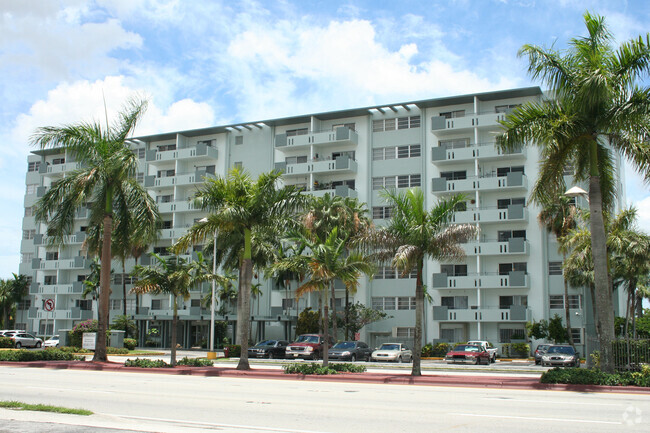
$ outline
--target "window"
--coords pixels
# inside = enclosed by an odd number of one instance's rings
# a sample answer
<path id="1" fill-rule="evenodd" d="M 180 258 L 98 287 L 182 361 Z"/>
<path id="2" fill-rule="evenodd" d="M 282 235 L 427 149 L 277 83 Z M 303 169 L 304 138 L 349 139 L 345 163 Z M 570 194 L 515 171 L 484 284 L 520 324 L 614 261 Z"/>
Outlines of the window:
<path id="1" fill-rule="evenodd" d="M 501 105 L 495 106 L 495 112 L 498 113 L 506 113 L 509 111 L 521 105 L 519 104 L 504 104 L 506 105 Z"/>
<path id="2" fill-rule="evenodd" d="M 397 300 L 397 304 L 398 310 L 415 310 L 415 297 L 398 297 Z"/>
<path id="3" fill-rule="evenodd" d="M 156 199 L 157 203 L 168 203 L 172 202 L 174 198 L 173 194 L 167 194 L 169 195 L 165 195 L 157 196 Z"/>
<path id="4" fill-rule="evenodd" d="M 308 128 L 300 128 L 296 129 L 288 130 L 286 132 L 287 137 L 303 135 L 307 135 L 308 133 Z M 235 143 L 238 144 L 243 144 L 241 143 Z"/>
<path id="5" fill-rule="evenodd" d="M 509 240 L 511 238 L 521 238 L 526 239 L 526 230 L 501 230 L 503 231 L 498 231 L 498 241 L 501 242 L 505 242 Z"/>
<path id="6" fill-rule="evenodd" d="M 211 147 L 213 147 L 216 143 L 215 144 L 216 140 L 214 139 L 210 139 L 212 140 L 201 140 L 197 141 L 197 144 L 200 144 L 205 145 Z"/>
<path id="7" fill-rule="evenodd" d="M 28 310 L 31 306 L 31 300 L 29 299 L 23 299 L 17 303 L 17 310 Z"/>
<path id="8" fill-rule="evenodd" d="M 122 300 L 118 299 L 109 299 L 110 303 L 109 306 L 110 310 L 122 310 L 123 305 Z"/>
<path id="9" fill-rule="evenodd" d="M 468 138 L 456 138 L 458 139 L 440 140 L 438 143 L 440 147 L 445 147 L 448 149 L 464 148 L 469 146 L 469 143 L 470 139 Z"/>
<path id="10" fill-rule="evenodd" d="M 47 275 L 45 276 L 44 277 L 44 285 L 56 285 L 57 283 L 57 276 L 55 275 Z"/>
<path id="11" fill-rule="evenodd" d="M 377 148 L 372 150 L 372 156 L 373 160 L 391 160 L 397 158 L 412 158 L 421 156 L 421 148 L 420 144 L 411 144 L 413 145 L 394 146 L 382 148 Z"/>
<path id="12" fill-rule="evenodd" d="M 238 162 L 234 162 L 233 167 L 239 170 L 241 170 L 243 167 L 243 163 L 240 161 L 236 161 Z"/>
<path id="13" fill-rule="evenodd" d="M 162 310 L 163 308 L 163 300 L 157 299 L 153 299 L 151 302 L 151 310 Z"/>
<path id="14" fill-rule="evenodd" d="M 446 172 L 442 172 L 440 173 L 440 177 L 446 179 L 447 181 L 458 180 L 463 180 L 467 178 L 466 173 L 466 171 L 448 171 Z"/>
<path id="15" fill-rule="evenodd" d="M 171 220 L 169 221 L 163 221 L 161 227 L 163 229 L 171 229 L 172 227 L 173 222 Z"/>
<path id="16" fill-rule="evenodd" d="M 527 272 L 527 262 L 517 262 L 515 263 L 501 263 L 498 267 L 498 271 L 499 275 L 509 275 L 510 272 Z"/>
<path id="17" fill-rule="evenodd" d="M 571 333 L 574 344 L 582 344 L 582 329 L 578 328 L 571 328 Z"/>
<path id="18" fill-rule="evenodd" d="M 38 172 L 40 168 L 40 161 L 36 161 L 38 162 L 29 162 L 28 165 L 28 172 Z"/>
<path id="19" fill-rule="evenodd" d="M 372 211 L 372 218 L 375 219 L 387 219 L 391 218 L 392 214 L 392 207 L 390 206 L 373 206 Z"/>
<path id="20" fill-rule="evenodd" d="M 30 240 L 34 238 L 35 233 L 35 229 L 30 229 L 32 230 L 23 230 L 23 240 Z"/>
<path id="21" fill-rule="evenodd" d="M 341 127 L 345 127 L 353 131 L 355 131 L 355 123 L 345 123 L 343 124 L 336 124 L 332 126 L 332 130 L 336 130 L 336 129 Z"/>
<path id="22" fill-rule="evenodd" d="M 506 209 L 511 205 L 520 205 L 525 206 L 525 198 L 521 197 L 523 198 L 518 198 L 498 199 L 497 202 L 497 208 L 500 209 Z"/>
<path id="23" fill-rule="evenodd" d="M 400 272 L 398 273 L 397 278 L 404 279 L 413 279 L 417 278 L 417 269 L 413 269 L 411 272 L 405 275 L 404 275 Z"/>
<path id="24" fill-rule="evenodd" d="M 395 184 L 396 178 L 395 176 L 388 176 L 384 177 L 372 177 L 372 184 L 373 190 L 380 190 L 386 188 L 386 189 L 395 188 L 396 182 Z"/>
<path id="25" fill-rule="evenodd" d="M 175 169 L 171 169 L 167 170 L 160 170 L 157 172 L 157 176 L 158 178 L 171 177 L 175 176 Z"/>
<path id="26" fill-rule="evenodd" d="M 54 158 L 52 161 L 52 165 L 58 165 L 66 163 L 65 162 L 65 158 L 63 157 L 59 157 L 61 158 Z"/>
<path id="27" fill-rule="evenodd" d="M 569 304 L 569 308 L 572 309 L 580 309 L 581 307 L 581 302 L 582 296 L 580 295 L 570 295 L 568 296 Z"/>
<path id="28" fill-rule="evenodd" d="M 75 300 L 75 306 L 83 310 L 89 311 L 92 310 L 92 300 L 88 299 L 79 299 Z"/>
<path id="29" fill-rule="evenodd" d="M 144 180 L 144 173 L 142 172 L 138 172 L 136 175 L 136 180 L 137 182 L 142 184 Z"/>
<path id="30" fill-rule="evenodd" d="M 520 328 L 519 329 L 515 328 L 503 328 L 499 330 L 499 343 L 510 343 L 514 339 L 521 339 L 521 340 L 525 339 L 525 330 Z"/>
<path id="31" fill-rule="evenodd" d="M 294 301 L 295 303 L 295 299 L 293 298 L 284 298 L 286 299 L 282 299 L 282 308 L 283 310 L 287 310 L 295 308 Z"/>
<path id="32" fill-rule="evenodd" d="M 32 207 L 26 207 L 25 209 L 24 216 L 26 217 L 30 217 L 34 215 L 34 208 Z"/>
<path id="33" fill-rule="evenodd" d="M 397 118 L 374 120 L 373 123 L 373 132 L 378 132 L 389 131 L 398 129 L 402 129 L 419 128 L 421 122 L 419 114 L 418 116 L 403 117 Z"/>
<path id="34" fill-rule="evenodd" d="M 395 297 L 372 297 L 372 308 L 376 310 L 395 310 L 396 308 Z"/>
<path id="35" fill-rule="evenodd" d="M 45 260 L 58 260 L 58 252 L 46 252 Z"/>
<path id="36" fill-rule="evenodd" d="M 397 176 L 397 187 L 400 188 L 418 187 L 421 186 L 421 174 L 413 174 L 411 175 L 401 175 Z"/>
<path id="37" fill-rule="evenodd" d="M 563 274 L 562 269 L 562 262 L 559 262 L 555 261 L 553 262 L 549 262 L 548 265 L 548 269 L 549 275 L 561 275 Z"/>
<path id="38" fill-rule="evenodd" d="M 575 174 L 575 170 L 573 166 L 569 164 L 567 165 L 565 165 L 563 172 L 563 176 L 572 176 Z"/>
<path id="39" fill-rule="evenodd" d="M 467 269 L 467 264 L 442 264 L 440 272 L 448 275 L 446 276 L 468 276 Z"/>
<path id="40" fill-rule="evenodd" d="M 440 112 L 439 114 L 440 116 L 448 119 L 453 118 L 465 117 L 465 110 L 463 109 L 464 110 L 459 110 L 444 112 Z"/>
<path id="41" fill-rule="evenodd" d="M 173 144 L 159 145 L 157 148 L 157 150 L 161 152 L 165 151 L 176 150 L 176 145 L 175 143 L 171 143 Z"/>
<path id="42" fill-rule="evenodd" d="M 414 337 L 415 329 L 414 327 L 397 327 L 396 330 L 396 337 L 401 338 L 412 338 Z"/>
<path id="43" fill-rule="evenodd" d="M 155 247 L 153 248 L 153 252 L 159 255 L 164 256 L 170 255 L 169 251 L 168 250 L 169 247 L 165 246 L 161 247 Z"/>
<path id="44" fill-rule="evenodd" d="M 284 162 L 288 165 L 290 164 L 305 163 L 307 162 L 308 158 L 305 154 L 304 156 L 298 156 L 286 157 Z"/>
<path id="45" fill-rule="evenodd" d="M 515 295 L 511 296 L 499 296 L 499 309 L 508 309 L 512 306 L 523 306 L 527 307 L 527 295 Z"/>
<path id="46" fill-rule="evenodd" d="M 445 306 L 449 309 L 468 309 L 468 296 L 442 296 L 441 299 L 441 306 Z"/>
<path id="47" fill-rule="evenodd" d="M 31 263 L 34 256 L 34 254 L 32 253 L 22 253 L 21 256 L 21 263 Z"/>
<path id="48" fill-rule="evenodd" d="M 514 167 L 505 167 L 497 168 L 497 176 L 499 177 L 503 177 L 507 176 L 508 173 L 515 172 L 519 172 L 524 173 L 524 167 L 522 166 L 516 166 Z"/>
<path id="49" fill-rule="evenodd" d="M 139 159 L 143 159 L 145 158 L 146 150 L 145 148 L 140 148 L 136 149 L 137 156 Z"/>
<path id="50" fill-rule="evenodd" d="M 550 295 L 549 298 L 549 307 L 552 309 L 564 309 L 564 296 L 562 295 Z"/>
<path id="51" fill-rule="evenodd" d="M 131 274 L 125 274 L 119 273 L 113 275 L 113 284 L 118 285 L 122 285 L 123 283 L 128 285 L 133 284 L 136 280 L 137 282 L 137 278 L 130 275 Z"/>
<path id="52" fill-rule="evenodd" d="M 27 184 L 26 187 L 26 194 L 35 194 L 39 185 L 37 184 Z"/>

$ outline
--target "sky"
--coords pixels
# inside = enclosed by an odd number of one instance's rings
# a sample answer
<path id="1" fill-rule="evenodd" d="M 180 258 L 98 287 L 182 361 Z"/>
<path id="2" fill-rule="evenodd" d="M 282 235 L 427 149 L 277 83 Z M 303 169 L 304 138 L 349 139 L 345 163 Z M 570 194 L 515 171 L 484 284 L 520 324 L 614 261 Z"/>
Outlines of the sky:
<path id="1" fill-rule="evenodd" d="M 105 119 L 104 100 L 109 114 L 118 111 L 130 96 L 149 98 L 149 108 L 135 135 L 141 135 L 383 104 L 538 85 L 527 76 L 525 59 L 516 56 L 523 43 L 563 49 L 570 38 L 585 34 L 583 15 L 587 10 L 604 16 L 618 43 L 650 31 L 650 3 L 646 0 L 580 0 L 478 0 L 320 1 L 298 0 L 271 1 L 203 0 L 0 0 L 0 201 L 3 205 L 0 221 L 0 278 L 10 278 L 12 272 L 18 272 L 26 175 L 30 137 L 38 127 Z M 629 166 L 626 171 L 627 202 L 638 208 L 640 228 L 650 233 L 650 189 Z"/>

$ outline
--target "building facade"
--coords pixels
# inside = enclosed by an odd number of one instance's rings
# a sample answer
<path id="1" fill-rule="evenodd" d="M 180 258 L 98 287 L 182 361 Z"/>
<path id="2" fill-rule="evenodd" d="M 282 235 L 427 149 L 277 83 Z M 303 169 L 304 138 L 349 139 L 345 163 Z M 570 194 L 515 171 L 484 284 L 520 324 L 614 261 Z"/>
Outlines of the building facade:
<path id="1" fill-rule="evenodd" d="M 392 212 L 380 195 L 381 189 L 419 187 L 425 192 L 428 207 L 451 194 L 463 193 L 466 204 L 455 214 L 455 222 L 477 225 L 480 236 L 463 245 L 467 257 L 459 262 L 441 263 L 430 261 L 425 264 L 425 283 L 431 299 L 425 307 L 425 342 L 487 340 L 499 345 L 523 338 L 526 322 L 564 315 L 562 263 L 555 238 L 536 220 L 540 209 L 529 202 L 529 194 L 538 177 L 539 149 L 529 146 L 508 154 L 495 148 L 495 138 L 508 111 L 524 102 L 541 100 L 544 96 L 538 87 L 416 101 L 140 137 L 131 141 L 141 160 L 138 178 L 157 201 L 163 220 L 161 238 L 151 250 L 165 255 L 167 248 L 205 214 L 193 206 L 191 197 L 206 176 L 224 176 L 232 167 L 242 167 L 253 176 L 275 169 L 284 171 L 284 184 L 301 186 L 307 194 L 355 197 L 366 204 L 376 225 L 383 224 Z M 44 335 L 71 328 L 74 324 L 96 316 L 96 301 L 81 296 L 90 261 L 82 250 L 87 211 L 79 208 L 75 228 L 63 248 L 48 247 L 44 224 L 36 224 L 32 213 L 36 202 L 51 184 L 78 166 L 67 154 L 54 151 L 35 151 L 28 159 L 20 272 L 32 278 L 29 295 L 19 306 L 18 325 Z M 389 340 L 409 341 L 413 337 L 415 275 L 402 276 L 386 265 L 370 280 L 365 279 L 352 299 L 386 312 L 390 318 L 363 327 L 360 338 L 373 345 Z M 130 272 L 136 261 L 129 258 L 123 271 L 121 262 L 113 261 L 111 317 L 125 312 L 140 324 L 140 344 L 165 345 L 168 340 L 172 311 L 169 296 L 144 296 L 136 302 L 135 295 L 122 296 L 122 287 L 132 288 Z M 259 275 L 263 294 L 252 300 L 252 338 L 292 338 L 297 314 L 307 306 L 318 307 L 315 295 L 295 300 L 296 283 L 285 289 Z M 180 306 L 179 339 L 184 347 L 198 346 L 207 339 L 210 314 L 200 300 L 211 290 L 207 284 Z M 584 354 L 587 329 L 593 328 L 590 299 L 584 289 L 570 288 L 571 326 L 575 341 Z M 228 321 L 232 334 L 236 318 L 235 305 L 221 304 L 216 319 Z M 342 285 L 337 291 L 337 305 L 344 305 L 345 292 Z M 55 302 L 53 311 L 46 311 L 43 304 L 50 299 Z M 147 264 L 149 259 L 144 253 L 138 263 Z M 624 199 L 619 169 L 620 200 Z M 572 182 L 568 171 L 567 184 Z"/>

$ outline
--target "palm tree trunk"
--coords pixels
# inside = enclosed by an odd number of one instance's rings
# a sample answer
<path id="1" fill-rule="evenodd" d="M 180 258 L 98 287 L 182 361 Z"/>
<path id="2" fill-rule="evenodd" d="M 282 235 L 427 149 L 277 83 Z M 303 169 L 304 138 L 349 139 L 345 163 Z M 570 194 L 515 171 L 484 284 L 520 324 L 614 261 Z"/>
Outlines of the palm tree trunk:
<path id="1" fill-rule="evenodd" d="M 598 313 L 597 328 L 600 351 L 601 369 L 606 372 L 613 373 L 615 368 L 612 344 L 614 337 L 614 316 L 611 285 L 609 273 L 605 228 L 602 207 L 602 196 L 600 186 L 600 177 L 592 173 L 590 180 L 589 192 L 590 223 L 592 252 L 594 264 L 595 296 L 594 300 Z M 597 158 L 595 149 L 592 153 L 592 160 Z M 596 164 L 592 162 L 592 167 L 597 170 Z"/>
<path id="2" fill-rule="evenodd" d="M 177 335 L 177 323 L 178 319 L 177 312 L 177 297 L 173 295 L 173 314 L 171 334 L 171 365 L 174 366 L 176 365 L 176 357 Z"/>
<path id="3" fill-rule="evenodd" d="M 419 259 L 418 263 L 415 298 L 416 304 L 414 337 L 412 353 L 413 353 L 412 369 L 411 376 L 421 376 L 421 360 L 422 338 L 422 330 L 424 299 L 423 278 L 422 280 L 423 266 L 423 260 Z"/>
<path id="4" fill-rule="evenodd" d="M 323 308 L 324 312 L 324 340 L 321 346 L 322 352 L 323 363 L 323 367 L 327 367 L 328 365 L 329 336 L 329 308 L 326 300 L 325 299 Z M 333 283 L 334 282 L 330 283 L 332 287 L 333 292 Z"/>
<path id="5" fill-rule="evenodd" d="M 349 292 L 346 288 L 345 295 L 345 341 L 349 341 L 350 338 L 349 333 Z"/>
<path id="6" fill-rule="evenodd" d="M 568 283 L 563 276 L 564 286 L 564 297 L 565 315 L 567 330 L 567 340 L 570 345 L 574 347 L 574 343 L 571 330 L 570 313 L 569 297 L 568 288 Z M 566 254 L 563 254 L 563 261 L 566 262 Z"/>
<path id="7" fill-rule="evenodd" d="M 250 229 L 245 229 L 244 237 L 245 241 L 244 252 L 244 256 L 240 273 L 240 286 L 238 308 L 237 333 L 240 340 L 241 353 L 239 362 L 236 368 L 239 370 L 250 370 L 247 351 L 248 347 L 248 338 L 250 326 L 250 303 L 252 280 L 253 274 L 252 270 L 251 249 L 251 233 Z"/>
<path id="8" fill-rule="evenodd" d="M 126 316 L 127 314 L 127 300 L 126 283 L 125 281 L 126 277 L 125 264 L 125 260 L 123 257 L 122 262 L 122 268 L 123 272 L 122 279 L 123 301 L 123 315 Z M 125 329 L 125 332 L 128 333 L 128 329 Z M 127 336 L 128 338 L 128 334 L 124 334 Z"/>
<path id="9" fill-rule="evenodd" d="M 103 226 L 103 234 L 101 260 L 100 279 L 100 287 L 98 313 L 98 328 L 95 352 L 92 361 L 107 362 L 106 339 L 106 335 L 108 324 L 109 309 L 110 289 L 111 249 L 112 214 L 108 212 L 104 215 Z"/>
<path id="10" fill-rule="evenodd" d="M 331 285 L 331 296 L 332 308 L 333 330 L 333 335 L 332 333 L 335 343 L 337 340 L 337 331 L 338 331 L 337 327 L 336 312 L 337 314 L 336 306 L 335 289 L 335 285 L 333 281 L 332 281 L 330 285 Z M 327 314 L 326 317 L 328 318 Z"/>

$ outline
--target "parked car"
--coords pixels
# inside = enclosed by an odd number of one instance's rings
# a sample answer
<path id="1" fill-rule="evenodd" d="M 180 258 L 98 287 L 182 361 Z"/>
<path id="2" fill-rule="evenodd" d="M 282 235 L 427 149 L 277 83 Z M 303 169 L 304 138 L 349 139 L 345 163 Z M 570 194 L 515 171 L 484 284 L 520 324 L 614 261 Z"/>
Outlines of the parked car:
<path id="1" fill-rule="evenodd" d="M 544 366 L 567 366 L 580 367 L 580 362 L 579 354 L 571 345 L 550 345 L 545 354 L 542 355 L 541 364 Z"/>
<path id="2" fill-rule="evenodd" d="M 14 334 L 21 332 L 25 332 L 22 330 L 1 330 L 0 332 L 0 336 L 9 338 Z"/>
<path id="3" fill-rule="evenodd" d="M 383 361 L 402 362 L 412 362 L 412 351 L 402 343 L 383 343 L 380 347 L 373 351 L 371 355 L 371 361 L 379 362 Z"/>
<path id="4" fill-rule="evenodd" d="M 54 335 L 54 336 L 50 338 L 43 342 L 43 347 L 59 347 L 59 335 Z"/>
<path id="5" fill-rule="evenodd" d="M 490 361 L 491 363 L 495 363 L 498 355 L 498 348 L 493 347 L 488 341 L 475 340 L 473 341 L 469 341 L 466 343 L 472 345 L 472 344 L 484 346 L 486 350 L 490 355 Z"/>
<path id="6" fill-rule="evenodd" d="M 491 356 L 486 347 L 482 345 L 470 344 L 459 344 L 449 351 L 445 357 L 446 363 L 466 363 L 464 362 L 472 363 L 476 365 L 481 364 L 489 364 Z"/>
<path id="7" fill-rule="evenodd" d="M 267 358 L 271 359 L 278 358 L 285 358 L 285 353 L 286 347 L 289 343 L 283 340 L 265 340 L 248 349 L 248 356 L 251 358 Z"/>
<path id="8" fill-rule="evenodd" d="M 365 343 L 360 341 L 346 341 L 344 342 L 340 342 L 333 346 L 328 352 L 328 356 L 330 360 L 348 360 L 353 362 L 359 360 L 368 361 L 372 353 L 372 349 Z"/>
<path id="9" fill-rule="evenodd" d="M 297 337 L 296 341 L 293 342 L 287 346 L 285 353 L 285 358 L 294 358 L 311 359 L 316 360 L 322 357 L 323 349 L 323 345 L 326 345 L 328 350 L 333 344 L 333 340 L 330 335 L 328 344 L 324 343 L 324 336 L 316 334 L 304 334 Z"/>
<path id="10" fill-rule="evenodd" d="M 535 364 L 538 365 L 541 363 L 542 356 L 544 355 L 550 346 L 550 344 L 542 344 L 538 345 L 534 353 Z"/>
<path id="11" fill-rule="evenodd" d="M 19 332 L 14 334 L 10 337 L 14 342 L 15 348 L 28 347 L 33 347 L 40 348 L 43 343 L 42 339 L 36 337 L 31 334 L 23 332 Z"/>

